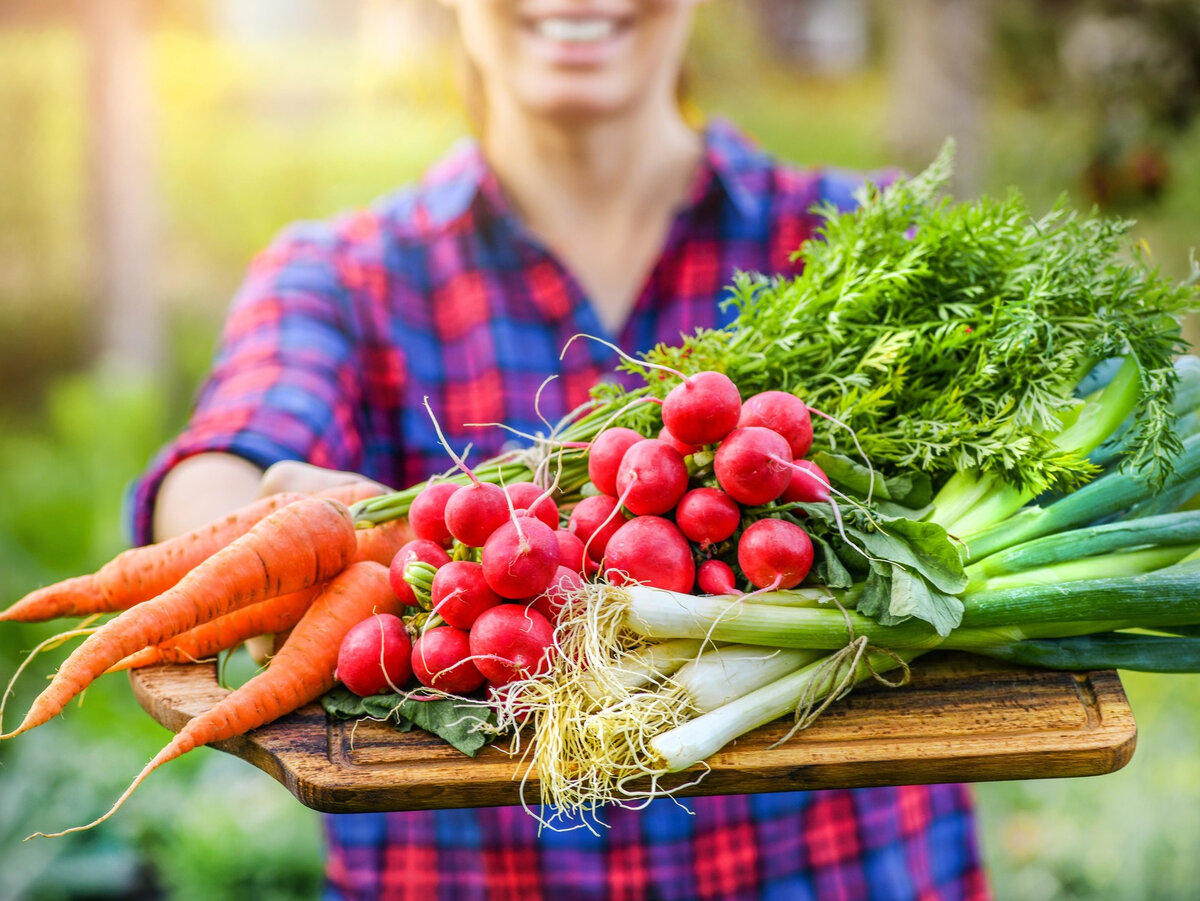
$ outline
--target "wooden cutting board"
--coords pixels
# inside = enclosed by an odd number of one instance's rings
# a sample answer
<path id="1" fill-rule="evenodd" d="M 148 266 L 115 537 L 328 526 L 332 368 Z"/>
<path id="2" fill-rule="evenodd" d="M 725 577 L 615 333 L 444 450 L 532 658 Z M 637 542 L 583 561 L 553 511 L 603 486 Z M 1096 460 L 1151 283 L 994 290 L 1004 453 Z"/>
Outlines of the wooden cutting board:
<path id="1" fill-rule="evenodd" d="M 1136 724 L 1115 671 L 1070 674 L 1017 667 L 961 653 L 941 652 L 924 656 L 913 666 L 911 683 L 898 689 L 866 684 L 828 709 L 814 725 L 778 747 L 770 747 L 790 728 L 788 719 L 759 728 L 708 760 L 710 773 L 680 794 L 699 795 L 946 782 L 964 782 L 1097 775 L 1118 770 L 1130 760 L 1136 743 Z M 330 719 L 315 703 L 270 725 L 214 746 L 244 759 L 281 781 L 304 805 L 329 813 L 509 805 L 520 803 L 523 766 L 494 745 L 470 759 L 437 738 L 419 731 L 401 733 L 371 720 L 357 724 Z M 136 699 L 159 722 L 174 731 L 227 693 L 216 681 L 215 664 L 151 667 L 130 673 Z M 525 782 L 525 798 L 533 804 L 539 799 L 536 779 Z M 680 782 L 693 780 L 696 772 L 680 774 Z"/>

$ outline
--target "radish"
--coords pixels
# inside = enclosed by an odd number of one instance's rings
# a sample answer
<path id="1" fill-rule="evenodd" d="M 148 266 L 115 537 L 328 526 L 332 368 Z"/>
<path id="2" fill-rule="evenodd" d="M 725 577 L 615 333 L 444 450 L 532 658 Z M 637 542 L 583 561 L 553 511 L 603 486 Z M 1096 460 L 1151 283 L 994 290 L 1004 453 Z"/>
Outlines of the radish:
<path id="1" fill-rule="evenodd" d="M 821 503 L 830 501 L 830 482 L 823 470 L 814 462 L 807 460 L 797 460 L 792 463 L 793 471 L 788 485 L 781 498 L 786 502 L 811 503 Z"/>
<path id="2" fill-rule="evenodd" d="M 495 484 L 476 480 L 449 496 L 444 507 L 444 519 L 447 530 L 456 539 L 469 547 L 481 547 L 493 531 L 509 519 L 510 511 L 504 490 Z"/>
<path id="3" fill-rule="evenodd" d="M 559 547 L 559 564 L 576 573 L 587 575 L 596 570 L 596 565 L 587 557 L 583 540 L 575 534 L 565 529 L 559 529 L 554 533 Z"/>
<path id="4" fill-rule="evenodd" d="M 658 438 L 672 447 L 685 457 L 695 454 L 701 449 L 701 446 L 689 444 L 681 441 L 676 437 L 664 426 L 658 434 Z"/>
<path id="5" fill-rule="evenodd" d="M 553 628 L 547 618 L 537 611 L 518 604 L 503 604 L 483 612 L 475 622 L 469 633 L 469 643 L 474 665 L 492 685 L 504 685 L 518 678 L 545 673 L 549 670 L 554 648 L 554 635 Z"/>
<path id="6" fill-rule="evenodd" d="M 733 535 L 741 522 L 741 510 L 737 503 L 724 492 L 716 488 L 702 487 L 687 492 L 677 505 L 675 519 L 678 526 L 688 539 L 698 544 L 702 550 L 713 544 L 724 541 Z"/>
<path id="7" fill-rule="evenodd" d="M 618 493 L 616 487 L 616 478 L 621 459 L 630 446 L 643 440 L 644 436 L 631 429 L 622 427 L 614 427 L 603 432 L 592 441 L 588 453 L 588 471 L 590 480 L 602 493 L 614 496 Z"/>
<path id="8" fill-rule="evenodd" d="M 813 430 L 808 406 L 798 396 L 782 391 L 772 390 L 759 393 L 746 400 L 742 407 L 738 427 L 758 426 L 768 428 L 783 436 L 791 449 L 793 459 L 799 460 L 809 453 L 813 440 Z"/>
<path id="9" fill-rule="evenodd" d="M 448 482 L 438 482 L 425 487 L 412 501 L 408 514 L 408 519 L 414 535 L 434 542 L 444 548 L 450 548 L 453 542 L 453 536 L 447 528 L 445 520 L 445 508 L 450 496 L 460 489 L 460 485 Z"/>
<path id="10" fill-rule="evenodd" d="M 453 561 L 439 568 L 433 578 L 431 589 L 432 611 L 438 614 L 451 626 L 461 629 L 469 629 L 481 612 L 503 602 L 503 598 L 490 588 L 485 578 L 481 564 L 469 561 Z"/>
<path id="11" fill-rule="evenodd" d="M 688 477 L 687 468 L 682 455 L 668 444 L 658 439 L 644 439 L 627 450 L 618 469 L 617 487 L 622 504 L 636 515 L 652 515 L 665 513 L 673 509 L 687 489 Z"/>
<path id="12" fill-rule="evenodd" d="M 406 606 L 419 606 L 411 587 L 404 578 L 404 570 L 408 563 L 415 561 L 422 561 L 438 569 L 451 561 L 444 549 L 437 543 L 428 539 L 413 539 L 401 547 L 394 556 L 389 567 L 389 581 L 395 594 Z"/>
<path id="13" fill-rule="evenodd" d="M 474 691 L 483 685 L 485 678 L 469 658 L 471 654 L 468 632 L 449 626 L 438 626 L 425 631 L 413 645 L 411 661 L 414 675 L 421 684 L 433 689 L 459 695 Z"/>
<path id="14" fill-rule="evenodd" d="M 777 519 L 764 519 L 755 523 L 744 531 L 738 544 L 737 556 L 739 565 L 748 580 L 757 588 L 788 589 L 795 587 L 806 577 L 813 563 L 814 552 L 812 542 L 805 530 L 795 524 Z"/>
<path id="15" fill-rule="evenodd" d="M 584 582 L 579 572 L 560 565 L 546 590 L 531 601 L 529 606 L 536 610 L 544 616 L 552 623 L 556 622 L 559 613 L 572 593 L 576 591 L 583 586 Z"/>
<path id="16" fill-rule="evenodd" d="M 552 529 L 539 519 L 521 515 L 511 520 L 494 531 L 484 544 L 481 557 L 482 570 L 487 584 L 503 598 L 516 599 L 531 597 L 544 591 L 558 566 L 558 542 Z"/>
<path id="17" fill-rule="evenodd" d="M 701 592 L 712 595 L 740 594 L 736 586 L 735 574 L 731 566 L 720 560 L 714 558 L 703 561 L 698 568 L 697 577 L 697 584 Z"/>
<path id="18" fill-rule="evenodd" d="M 741 398 L 737 387 L 729 377 L 719 372 L 703 371 L 693 375 L 671 390 L 663 401 L 662 410 L 663 423 L 678 440 L 691 445 L 706 445 L 720 441 L 737 426 L 741 408 Z"/>
<path id="19" fill-rule="evenodd" d="M 785 439 L 778 433 L 759 425 L 736 429 L 723 440 L 717 450 L 713 462 L 714 472 L 721 488 L 739 503 L 754 506 L 769 503 L 779 497 L 790 483 L 792 471 L 790 467 L 792 460 L 790 447 Z"/>
<path id="20" fill-rule="evenodd" d="M 569 518 L 568 529 L 584 543 L 589 560 L 598 561 L 603 558 L 609 541 L 619 528 L 624 525 L 628 518 L 619 508 L 619 503 L 616 498 L 606 495 L 596 495 L 582 499 L 575 507 Z"/>
<path id="21" fill-rule="evenodd" d="M 664 589 L 681 592 L 690 592 L 695 580 L 695 566 L 690 545 L 682 532 L 672 522 L 657 516 L 639 516 L 626 522 L 610 540 L 605 555 L 606 576 L 616 584 L 637 582 Z"/>
<path id="22" fill-rule="evenodd" d="M 412 644 L 404 623 L 399 617 L 391 614 L 373 614 L 347 631 L 340 644 L 335 672 L 335 677 L 353 693 L 362 697 L 384 693 L 389 690 L 398 691 L 412 676 L 411 656 Z"/>
<path id="23" fill-rule="evenodd" d="M 508 486 L 507 490 L 513 507 L 517 512 L 528 511 L 534 516 L 555 531 L 560 526 L 560 517 L 558 507 L 545 489 L 539 487 L 529 482 L 519 482 Z"/>

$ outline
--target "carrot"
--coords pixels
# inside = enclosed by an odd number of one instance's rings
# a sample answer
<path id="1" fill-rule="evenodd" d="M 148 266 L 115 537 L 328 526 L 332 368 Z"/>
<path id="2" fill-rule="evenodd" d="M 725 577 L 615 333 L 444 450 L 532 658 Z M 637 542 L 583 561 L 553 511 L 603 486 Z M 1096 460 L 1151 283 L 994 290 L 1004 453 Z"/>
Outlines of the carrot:
<path id="1" fill-rule="evenodd" d="M 354 557 L 354 561 L 369 560 L 388 566 L 400 548 L 413 539 L 413 533 L 406 519 L 398 519 L 365 528 L 360 527 L 357 531 L 358 549 Z"/>
<path id="2" fill-rule="evenodd" d="M 80 616 L 123 610 L 156 597 L 173 586 L 198 564 L 243 534 L 270 514 L 303 497 L 297 493 L 281 493 L 258 500 L 225 517 L 185 534 L 157 543 L 124 551 L 94 573 L 76 577 L 32 591 L 0 614 L 0 621 L 39 622 L 59 617 Z"/>
<path id="3" fill-rule="evenodd" d="M 321 592 L 267 668 L 205 712 L 190 720 L 168 745 L 151 760 L 107 813 L 88 824 L 41 836 L 54 837 L 90 828 L 108 819 L 154 769 L 196 747 L 237 736 L 272 721 L 320 697 L 335 684 L 334 672 L 342 639 L 352 627 L 376 612 L 399 614 L 404 606 L 391 590 L 386 567 L 368 560 L 350 565 Z"/>
<path id="4" fill-rule="evenodd" d="M 225 613 L 272 597 L 318 585 L 343 570 L 358 547 L 349 508 L 333 499 L 303 498 L 275 512 L 226 547 L 209 557 L 159 597 L 126 610 L 96 631 L 66 659 L 47 688 L 36 699 L 19 728 L 0 737 L 9 738 L 47 721 L 112 665 L 148 645 L 160 643 Z"/>
<path id="5" fill-rule="evenodd" d="M 279 596 L 238 609 L 201 624 L 162 643 L 143 648 L 113 665 L 105 672 L 113 672 L 151 665 L 194 662 L 235 647 L 255 636 L 285 632 L 295 625 L 311 605 L 322 586 L 315 587 Z"/>

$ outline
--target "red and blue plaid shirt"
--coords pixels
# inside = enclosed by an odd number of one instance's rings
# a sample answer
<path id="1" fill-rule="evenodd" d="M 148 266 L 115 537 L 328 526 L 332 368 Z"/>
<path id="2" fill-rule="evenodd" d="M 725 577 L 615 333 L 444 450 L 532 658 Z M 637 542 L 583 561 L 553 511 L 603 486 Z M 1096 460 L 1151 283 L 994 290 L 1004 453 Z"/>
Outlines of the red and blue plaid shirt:
<path id="1" fill-rule="evenodd" d="M 617 335 L 607 333 L 575 278 L 520 222 L 476 145 L 467 141 L 432 168 L 422 181 L 330 223 L 296 224 L 256 259 L 230 313 L 215 363 L 185 431 L 161 453 L 133 493 L 134 534 L 147 542 L 154 496 L 164 472 L 190 454 L 229 451 L 264 466 L 287 457 L 360 473 L 399 488 L 447 468 L 448 461 L 421 401 L 427 396 L 451 443 L 477 461 L 498 453 L 508 437 L 500 428 L 467 428 L 466 423 L 504 423 L 530 433 L 542 426 L 531 399 L 549 375 L 558 375 L 541 393 L 541 412 L 552 420 L 587 399 L 590 386 L 613 370 L 617 357 L 599 342 L 575 342 L 561 361 L 559 351 L 577 332 L 605 337 L 633 353 L 728 320 L 718 304 L 735 271 L 792 272 L 791 254 L 818 224 L 810 208 L 821 200 L 849 207 L 858 178 L 829 170 L 803 171 L 781 165 L 723 124 L 706 128 L 704 160 L 627 322 Z M 519 807 L 328 816 L 328 899 L 547 899 L 880 899 L 982 899 L 989 893 L 978 855 L 970 795 L 963 786 L 944 785 L 655 801 L 642 811 L 607 811 L 608 829 L 538 833 L 537 822 Z"/>

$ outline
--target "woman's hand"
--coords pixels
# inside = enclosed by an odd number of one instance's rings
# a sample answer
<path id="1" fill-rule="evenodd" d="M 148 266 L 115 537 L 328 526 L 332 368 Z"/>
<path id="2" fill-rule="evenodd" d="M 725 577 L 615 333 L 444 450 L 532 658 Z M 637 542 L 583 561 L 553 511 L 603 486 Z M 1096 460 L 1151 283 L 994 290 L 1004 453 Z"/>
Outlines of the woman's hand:
<path id="1" fill-rule="evenodd" d="M 259 485 L 259 497 L 287 491 L 313 494 L 348 485 L 361 483 L 373 487 L 383 494 L 393 490 L 386 486 L 352 472 L 327 469 L 299 461 L 285 460 L 274 464 L 263 472 Z"/>
<path id="2" fill-rule="evenodd" d="M 220 518 L 260 497 L 284 491 L 293 491 L 310 494 L 357 482 L 373 486 L 384 492 L 391 490 L 356 473 L 326 469 L 297 461 L 284 461 L 273 465 L 264 471 L 249 461 L 231 454 L 210 452 L 186 458 L 167 474 L 159 491 L 154 514 L 154 538 L 160 540 L 181 534 Z"/>

